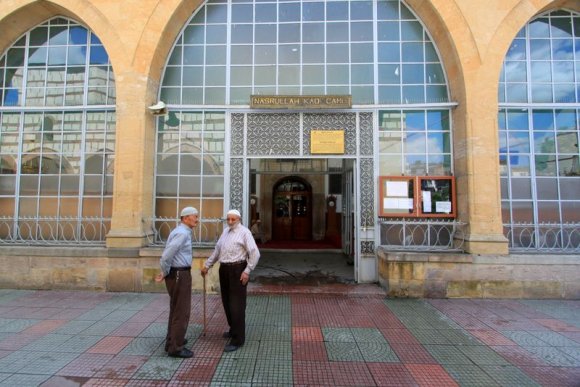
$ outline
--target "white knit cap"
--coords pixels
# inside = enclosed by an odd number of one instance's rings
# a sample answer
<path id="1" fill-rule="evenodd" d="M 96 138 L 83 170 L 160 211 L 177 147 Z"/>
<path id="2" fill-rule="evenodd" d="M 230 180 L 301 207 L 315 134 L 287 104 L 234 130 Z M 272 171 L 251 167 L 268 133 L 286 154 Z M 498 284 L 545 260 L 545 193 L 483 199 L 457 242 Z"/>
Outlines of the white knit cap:
<path id="1" fill-rule="evenodd" d="M 182 209 L 181 214 L 180 216 L 183 217 L 191 215 L 198 215 L 198 211 L 196 208 L 192 207 L 186 207 Z"/>
<path id="2" fill-rule="evenodd" d="M 227 212 L 227 215 L 234 215 L 238 217 L 239 218 L 241 218 L 241 215 L 239 211 L 234 209 L 232 209 Z"/>

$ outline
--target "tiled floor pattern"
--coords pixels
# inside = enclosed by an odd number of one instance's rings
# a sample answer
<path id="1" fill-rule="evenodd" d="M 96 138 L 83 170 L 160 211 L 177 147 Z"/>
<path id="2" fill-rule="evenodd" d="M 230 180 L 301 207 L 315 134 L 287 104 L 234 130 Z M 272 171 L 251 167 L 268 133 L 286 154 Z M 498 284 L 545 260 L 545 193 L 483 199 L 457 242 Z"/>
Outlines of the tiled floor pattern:
<path id="1" fill-rule="evenodd" d="M 193 295 L 192 318 L 187 336 L 196 357 L 189 359 L 168 358 L 164 351 L 168 300 L 165 294 L 141 294 L 5 290 L 0 290 L 0 386 L 325 386 L 580 386 L 580 301 L 476 300 L 407 300 L 303 294 L 250 296 L 248 300 L 246 344 L 236 352 L 223 353 L 226 340 L 220 336 L 227 327 L 219 296 L 208 296 L 206 304 L 207 328 L 203 329 L 203 303 L 200 295 Z"/>

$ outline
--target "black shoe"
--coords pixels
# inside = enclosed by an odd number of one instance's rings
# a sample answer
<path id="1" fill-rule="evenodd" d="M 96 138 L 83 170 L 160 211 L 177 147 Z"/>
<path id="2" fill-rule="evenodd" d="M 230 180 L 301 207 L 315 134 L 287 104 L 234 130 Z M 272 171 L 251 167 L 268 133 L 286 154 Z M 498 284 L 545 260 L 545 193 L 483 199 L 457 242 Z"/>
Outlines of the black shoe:
<path id="1" fill-rule="evenodd" d="M 224 338 L 231 338 L 232 336 L 230 332 L 228 331 L 227 331 L 223 333 L 222 336 Z"/>
<path id="2" fill-rule="evenodd" d="M 235 351 L 240 347 L 232 344 L 229 344 L 225 346 L 224 351 L 225 352 L 231 352 Z"/>
<path id="3" fill-rule="evenodd" d="M 170 353 L 169 354 L 170 357 L 183 358 L 190 358 L 194 355 L 192 351 L 185 348 L 178 352 Z"/>
<path id="4" fill-rule="evenodd" d="M 165 352 L 168 352 L 169 348 L 169 344 L 166 342 L 165 348 Z M 184 339 L 183 345 L 185 345 L 189 342 L 188 341 L 187 339 Z"/>

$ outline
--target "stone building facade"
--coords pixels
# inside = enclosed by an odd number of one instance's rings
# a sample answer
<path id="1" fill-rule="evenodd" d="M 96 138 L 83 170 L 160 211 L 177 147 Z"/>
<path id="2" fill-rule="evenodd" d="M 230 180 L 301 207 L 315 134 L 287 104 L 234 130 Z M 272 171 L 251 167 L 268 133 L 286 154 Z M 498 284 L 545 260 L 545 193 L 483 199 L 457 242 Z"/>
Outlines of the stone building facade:
<path id="1" fill-rule="evenodd" d="M 340 201 L 342 249 L 354 258 L 354 276 L 358 282 L 381 282 L 392 296 L 553 297 L 574 298 L 580 294 L 578 260 L 580 209 L 578 150 L 580 99 L 580 4 L 573 0 L 500 0 L 264 1 L 130 0 L 119 2 L 64 0 L 3 0 L 0 6 L 1 95 L 0 166 L 0 248 L 0 286 L 32 288 L 86 288 L 125 291 L 159 290 L 153 282 L 162 239 L 173 226 L 179 208 L 189 204 L 200 208 L 204 221 L 196 234 L 196 265 L 208 254 L 222 226 L 221 219 L 229 207 L 240 208 L 249 224 L 259 215 L 268 238 L 275 237 L 278 205 L 290 205 L 292 222 L 300 221 L 302 205 L 312 211 L 307 223 L 292 223 L 290 240 L 305 237 L 299 232 L 308 226 L 307 239 L 322 240 L 335 193 Z M 385 242 L 390 226 L 409 218 L 381 217 L 380 176 L 453 176 L 454 182 L 452 233 L 421 249 L 407 247 L 405 237 L 393 246 Z M 250 96 L 332 96 L 352 98 L 348 107 L 255 107 Z M 343 137 L 344 149 L 319 153 L 313 150 L 312 133 L 338 129 Z M 311 190 L 298 195 L 275 189 L 289 177 Z M 432 219 L 414 218 L 410 228 L 439 229 Z M 162 116 L 148 108 L 161 101 L 167 106 Z"/>

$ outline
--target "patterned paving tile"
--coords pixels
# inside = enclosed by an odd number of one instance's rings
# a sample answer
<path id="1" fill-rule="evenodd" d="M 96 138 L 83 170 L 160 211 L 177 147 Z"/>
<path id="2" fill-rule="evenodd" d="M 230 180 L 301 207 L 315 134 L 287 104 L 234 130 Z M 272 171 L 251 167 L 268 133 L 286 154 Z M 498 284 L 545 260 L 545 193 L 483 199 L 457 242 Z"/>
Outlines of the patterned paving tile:
<path id="1" fill-rule="evenodd" d="M 510 365 L 507 361 L 490 348 L 483 346 L 457 346 L 458 349 L 477 365 Z"/>
<path id="2" fill-rule="evenodd" d="M 238 350 L 231 352 L 223 353 L 222 359 L 256 359 L 260 348 L 260 342 L 256 341 L 248 341 L 247 339 L 243 346 L 241 346 Z"/>
<path id="3" fill-rule="evenodd" d="M 357 343 L 365 342 L 380 343 L 387 343 L 387 342 L 382 334 L 378 329 L 374 328 L 350 328 L 352 335 Z"/>
<path id="4" fill-rule="evenodd" d="M 487 345 L 518 345 L 500 333 L 494 330 L 486 329 L 488 330 L 480 329 L 475 329 L 467 331 L 472 335 L 478 339 L 483 343 Z"/>
<path id="5" fill-rule="evenodd" d="M 88 349 L 88 353 L 114 354 L 118 353 L 129 344 L 133 339 L 129 337 L 121 337 L 109 336 L 104 338 L 92 347 Z"/>
<path id="6" fill-rule="evenodd" d="M 256 384 L 275 386 L 287 385 L 292 386 L 293 371 L 292 362 L 293 361 L 289 360 L 269 359 L 271 360 L 258 359 L 256 362 L 252 379 L 252 383 Z"/>
<path id="7" fill-rule="evenodd" d="M 355 339 L 350 328 L 322 328 L 322 332 L 323 336 L 325 342 L 349 342 L 354 343 Z"/>
<path id="8" fill-rule="evenodd" d="M 63 368 L 59 370 L 56 374 L 62 376 L 87 377 L 91 377 L 113 358 L 113 355 L 103 354 L 83 354 L 78 357 L 69 363 Z"/>
<path id="9" fill-rule="evenodd" d="M 524 346 L 523 348 L 527 351 L 540 358 L 548 364 L 559 367 L 580 367 L 580 361 L 572 357 L 567 355 L 558 349 L 554 347 Z"/>
<path id="10" fill-rule="evenodd" d="M 198 383 L 210 383 L 220 360 L 216 358 L 208 358 L 195 356 L 190 359 L 184 359 L 175 374 L 173 379 L 179 381 L 186 381 Z"/>
<path id="11" fill-rule="evenodd" d="M 425 347 L 437 362 L 443 365 L 452 364 L 467 365 L 472 364 L 471 360 L 456 348 L 450 345 L 425 345 Z"/>
<path id="12" fill-rule="evenodd" d="M 297 361 L 328 361 L 328 357 L 327 353 L 326 348 L 323 342 L 293 342 L 292 345 L 293 356 L 293 360 Z"/>
<path id="13" fill-rule="evenodd" d="M 26 367 L 26 373 L 31 374 L 39 374 L 48 375 L 55 374 L 61 369 L 68 364 L 73 360 L 79 356 L 77 353 L 51 353 L 47 352 L 38 357 L 33 360 L 34 367 Z"/>
<path id="14" fill-rule="evenodd" d="M 257 353 L 257 360 L 270 360 L 275 359 L 283 361 L 288 361 L 292 360 L 292 343 L 290 342 L 282 341 L 278 342 L 274 341 L 261 341 L 259 344 L 259 349 Z"/>
<path id="15" fill-rule="evenodd" d="M 17 386 L 37 386 L 41 384 L 49 378 L 50 378 L 50 375 L 44 375 L 22 374 L 14 374 L 5 379 L 0 381 L 0 386 L 12 387 Z"/>
<path id="16" fill-rule="evenodd" d="M 410 345 L 402 343 L 393 343 L 391 345 L 396 355 L 401 362 L 407 364 L 436 364 L 437 362 L 431 355 L 423 346 L 419 345 Z"/>
<path id="17" fill-rule="evenodd" d="M 391 345 L 394 343 L 402 343 L 412 345 L 420 345 L 419 341 L 413 336 L 411 332 L 406 329 L 381 329 L 381 332 L 383 335 Z"/>
<path id="18" fill-rule="evenodd" d="M 363 361 L 362 355 L 355 343 L 343 342 L 324 342 L 325 345 L 329 361 L 345 361 L 349 362 L 358 361 Z"/>
<path id="19" fill-rule="evenodd" d="M 213 378 L 211 382 L 225 382 L 248 383 L 252 382 L 256 360 L 255 358 L 222 358 L 219 363 Z"/>
<path id="20" fill-rule="evenodd" d="M 308 361 L 293 361 L 293 381 L 296 385 L 315 386 L 335 386 L 334 382 L 333 371 L 330 366 L 330 362 Z"/>
<path id="21" fill-rule="evenodd" d="M 323 336 L 322 331 L 320 327 L 292 327 L 292 341 L 318 341 L 323 342 Z"/>
<path id="22" fill-rule="evenodd" d="M 83 385 L 83 387 L 121 387 L 126 386 L 129 381 L 125 379 L 113 379 L 95 378 L 91 378 L 86 381 Z M 62 383 L 57 385 L 62 386 Z"/>
<path id="23" fill-rule="evenodd" d="M 568 338 L 567 337 L 556 332 L 536 331 L 532 331 L 529 333 L 551 346 L 560 347 L 580 347 L 578 343 Z"/>
<path id="24" fill-rule="evenodd" d="M 152 357 L 141 366 L 133 376 L 134 379 L 159 380 L 157 379 L 166 380 L 170 380 L 181 364 L 183 360 L 170 357 Z"/>
<path id="25" fill-rule="evenodd" d="M 446 387 L 457 386 L 457 384 L 442 366 L 438 365 L 424 364 L 406 364 L 405 366 L 420 386 L 439 386 Z"/>
<path id="26" fill-rule="evenodd" d="M 539 386 L 539 384 L 516 367 L 510 365 L 506 366 L 481 365 L 481 368 L 494 380 L 499 384 L 503 386 L 533 387 Z"/>
<path id="27" fill-rule="evenodd" d="M 121 352 L 121 354 L 128 355 L 151 355 L 160 347 L 164 340 L 160 338 L 134 338 Z"/>
<path id="28" fill-rule="evenodd" d="M 398 358 L 395 354 L 392 348 L 385 342 L 357 342 L 356 346 L 357 345 L 363 358 L 364 362 L 399 362 Z"/>
<path id="29" fill-rule="evenodd" d="M 574 387 L 578 386 L 578 380 L 580 380 L 580 370 L 571 368 L 549 367 L 540 367 L 524 366 L 520 369 L 527 375 L 543 386 L 558 386 Z"/>
<path id="30" fill-rule="evenodd" d="M 349 362 L 344 362 L 340 363 L 330 363 L 330 366 L 334 380 L 335 385 L 346 386 L 367 386 L 374 385 L 374 380 L 366 364 L 365 363 Z"/>
<path id="31" fill-rule="evenodd" d="M 465 364 L 445 364 L 443 366 L 450 375 L 462 386 L 479 386 L 486 387 L 501 386 L 488 375 L 482 369 L 475 365 Z"/>
<path id="32" fill-rule="evenodd" d="M 130 379 L 134 374 L 149 358 L 145 356 L 117 355 L 104 365 L 100 370 L 95 373 L 95 377 L 107 379 Z"/>
<path id="33" fill-rule="evenodd" d="M 398 364 L 372 363 L 367 363 L 367 366 L 377 386 L 387 386 L 391 387 L 410 386 L 416 386 L 417 384 L 408 369 L 404 365 Z"/>

